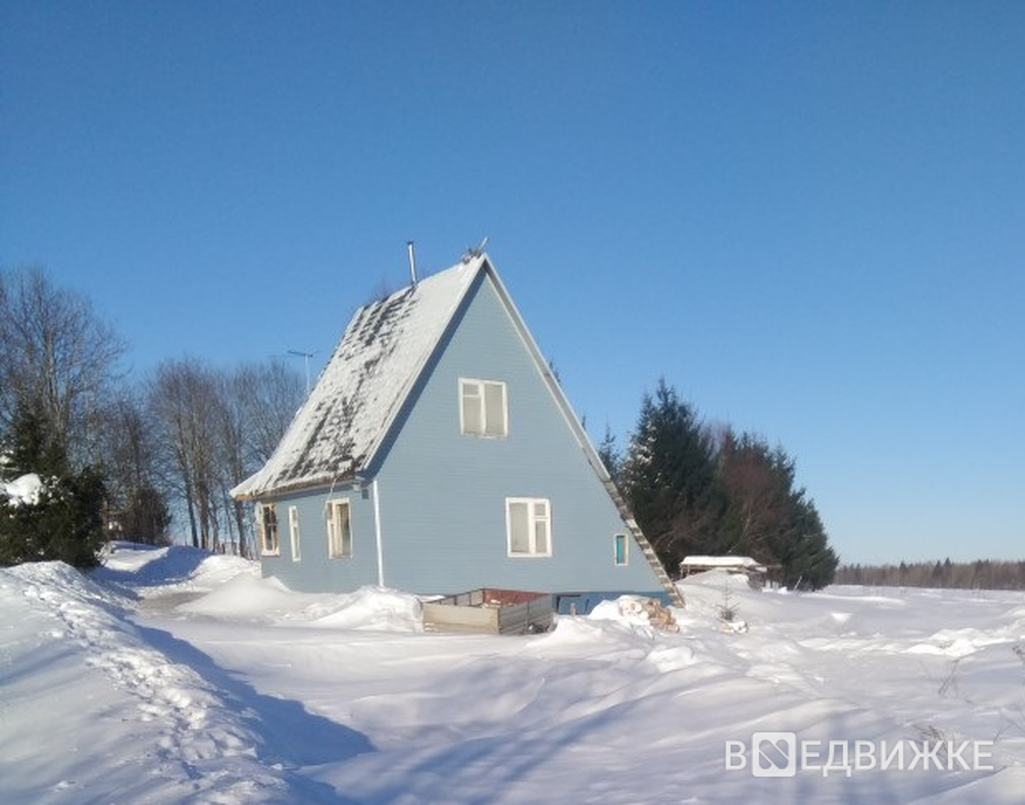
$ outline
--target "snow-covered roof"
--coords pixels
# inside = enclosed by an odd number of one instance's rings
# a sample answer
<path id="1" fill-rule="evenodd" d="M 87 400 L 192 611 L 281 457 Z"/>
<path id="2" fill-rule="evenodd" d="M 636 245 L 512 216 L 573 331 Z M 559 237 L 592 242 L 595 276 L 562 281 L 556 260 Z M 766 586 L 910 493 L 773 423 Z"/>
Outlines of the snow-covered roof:
<path id="1" fill-rule="evenodd" d="M 367 466 L 479 271 L 488 264 L 486 255 L 478 255 L 357 310 L 308 398 L 295 416 L 280 444 L 264 467 L 232 490 L 233 497 L 250 498 L 297 488 L 326 485 L 361 473 Z"/>
<path id="2" fill-rule="evenodd" d="M 744 556 L 699 556 L 686 556 L 680 563 L 681 568 L 700 567 L 742 568 L 756 570 L 764 572 L 766 567 L 752 558 Z"/>

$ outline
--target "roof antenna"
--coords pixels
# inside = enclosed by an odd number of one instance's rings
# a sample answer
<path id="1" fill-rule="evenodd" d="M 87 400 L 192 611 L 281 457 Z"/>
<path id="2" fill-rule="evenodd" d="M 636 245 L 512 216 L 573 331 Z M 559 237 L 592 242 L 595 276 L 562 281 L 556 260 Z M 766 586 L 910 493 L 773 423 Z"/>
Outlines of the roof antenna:
<path id="1" fill-rule="evenodd" d="M 479 246 L 475 247 L 468 247 L 462 259 L 462 263 L 467 263 L 472 259 L 478 258 L 482 255 L 490 237 L 484 237 Z"/>
<path id="2" fill-rule="evenodd" d="M 414 248 L 414 242 L 410 239 L 407 244 L 409 264 L 410 268 L 411 284 L 415 290 L 418 281 L 417 278 Z"/>
<path id="3" fill-rule="evenodd" d="M 314 356 L 315 352 L 309 352 L 290 349 L 286 351 L 289 356 L 302 357 L 305 359 L 306 391 L 308 397 L 311 389 L 310 380 L 310 359 Z"/>

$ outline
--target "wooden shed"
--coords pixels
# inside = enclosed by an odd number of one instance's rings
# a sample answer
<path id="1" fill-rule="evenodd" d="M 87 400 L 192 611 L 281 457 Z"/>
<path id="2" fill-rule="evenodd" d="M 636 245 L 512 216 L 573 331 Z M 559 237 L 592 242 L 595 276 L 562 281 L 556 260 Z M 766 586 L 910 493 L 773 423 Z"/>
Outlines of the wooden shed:
<path id="1" fill-rule="evenodd" d="M 690 575 L 713 570 L 721 570 L 731 574 L 746 575 L 750 587 L 759 588 L 764 586 L 770 567 L 758 562 L 752 557 L 727 555 L 725 556 L 689 556 L 680 561 L 680 577 L 685 578 Z"/>

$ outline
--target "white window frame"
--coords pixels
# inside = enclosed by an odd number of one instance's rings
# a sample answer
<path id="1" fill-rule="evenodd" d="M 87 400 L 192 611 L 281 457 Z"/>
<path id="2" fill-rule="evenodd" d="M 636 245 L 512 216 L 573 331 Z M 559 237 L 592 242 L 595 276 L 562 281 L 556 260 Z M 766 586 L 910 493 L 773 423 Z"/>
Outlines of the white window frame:
<path id="1" fill-rule="evenodd" d="M 540 558 L 551 557 L 553 549 L 552 509 L 550 498 L 506 497 L 505 502 L 507 541 L 507 556 L 511 558 Z M 512 524 L 511 509 L 513 504 L 526 504 L 528 508 L 528 522 L 531 527 L 528 535 L 529 551 L 525 552 L 512 551 Z M 536 526 L 538 522 L 545 522 L 547 537 L 547 551 L 538 553 L 536 546 L 537 531 Z M 538 504 L 544 504 L 546 514 L 540 518 L 537 514 Z"/>
<path id="2" fill-rule="evenodd" d="M 461 377 L 458 381 L 458 399 L 460 430 L 462 435 L 491 439 L 504 439 L 508 437 L 508 391 L 507 384 L 503 381 Z M 489 385 L 500 387 L 502 392 L 502 408 L 501 415 L 502 429 L 501 433 L 487 433 L 487 415 L 485 387 Z M 479 419 L 482 428 L 481 432 L 467 431 L 464 403 L 464 389 L 468 387 L 475 387 L 476 396 L 479 400 Z"/>
<path id="3" fill-rule="evenodd" d="M 626 533 L 618 532 L 613 535 L 613 562 L 616 567 L 625 567 L 629 565 L 629 549 L 630 541 Z M 623 561 L 619 561 L 619 553 L 617 549 L 617 543 L 622 539 L 623 547 L 622 557 Z"/>
<path id="4" fill-rule="evenodd" d="M 280 534 L 275 503 L 257 503 L 255 510 L 256 528 L 261 557 L 275 557 L 280 556 Z M 268 533 L 266 515 L 268 511 L 273 515 L 273 530 L 274 544 L 273 548 L 268 548 Z"/>
<path id="5" fill-rule="evenodd" d="M 298 507 L 291 504 L 288 508 L 288 515 L 291 551 L 291 557 L 293 562 L 297 562 L 301 561 L 301 536 Z"/>
<path id="6" fill-rule="evenodd" d="M 354 541 L 352 521 L 352 507 L 349 498 L 340 498 L 327 501 L 327 542 L 329 558 L 351 558 L 353 554 L 353 547 Z M 344 551 L 346 546 L 342 535 L 334 536 L 337 528 L 336 519 L 336 511 L 344 506 L 347 510 L 348 514 L 347 520 L 349 533 L 348 538 L 348 552 Z M 336 541 L 340 541 L 339 550 L 336 550 Z"/>

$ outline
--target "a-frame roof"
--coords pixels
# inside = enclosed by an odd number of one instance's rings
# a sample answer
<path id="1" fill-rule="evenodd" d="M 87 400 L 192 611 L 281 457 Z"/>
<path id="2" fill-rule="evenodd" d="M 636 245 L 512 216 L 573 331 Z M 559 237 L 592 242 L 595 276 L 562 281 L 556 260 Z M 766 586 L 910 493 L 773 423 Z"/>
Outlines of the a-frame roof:
<path id="1" fill-rule="evenodd" d="M 262 469 L 231 490 L 235 498 L 253 498 L 297 489 L 327 485 L 360 474 L 370 464 L 375 452 L 394 421 L 409 392 L 442 337 L 478 272 L 487 264 L 487 258 L 481 254 L 357 310 L 309 396 L 295 416 L 278 447 Z"/>
<path id="2" fill-rule="evenodd" d="M 586 458 L 613 501 L 660 582 L 675 603 L 682 605 L 683 601 L 627 507 L 486 254 L 469 255 L 462 262 L 356 311 L 335 351 L 265 467 L 231 490 L 235 498 L 252 499 L 304 489 L 328 486 L 361 476 L 369 468 L 419 377 L 441 341 L 473 283 L 482 272 L 491 282 L 523 343 Z"/>

